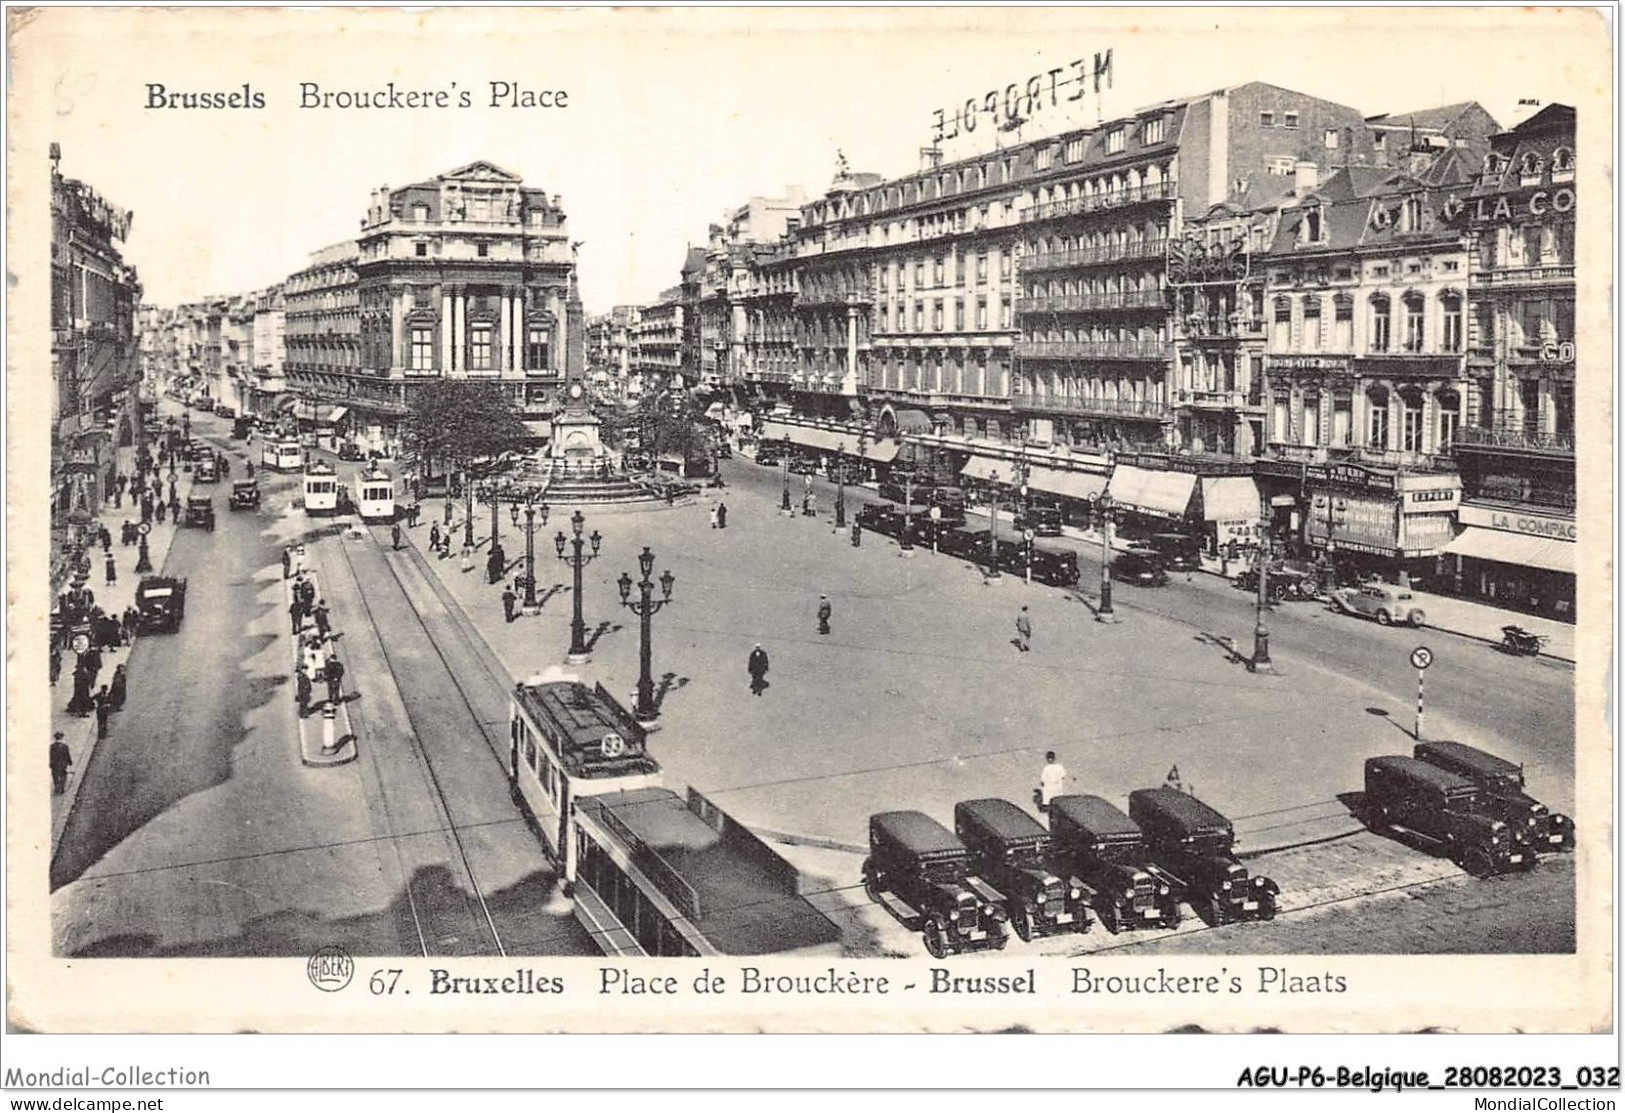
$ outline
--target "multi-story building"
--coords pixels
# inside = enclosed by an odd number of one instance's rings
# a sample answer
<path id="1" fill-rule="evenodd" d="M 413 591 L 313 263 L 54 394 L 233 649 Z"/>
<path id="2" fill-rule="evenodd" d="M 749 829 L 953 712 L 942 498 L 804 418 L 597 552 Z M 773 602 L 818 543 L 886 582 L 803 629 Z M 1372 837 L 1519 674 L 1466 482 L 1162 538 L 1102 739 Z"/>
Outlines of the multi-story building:
<path id="1" fill-rule="evenodd" d="M 1446 150 L 1460 150 L 1465 165 L 1476 168 L 1489 151 L 1490 137 L 1500 130 L 1500 126 L 1480 104 L 1470 101 L 1412 112 L 1371 116 L 1365 120 L 1377 164 L 1414 172 L 1419 162 L 1426 162 Z"/>
<path id="2" fill-rule="evenodd" d="M 1574 108 L 1553 104 L 1493 140 L 1478 177 L 1447 200 L 1454 227 L 1474 238 L 1466 290 L 1470 306 L 1467 365 L 1477 420 L 1455 437 L 1454 454 L 1462 475 L 1461 533 L 1449 546 L 1442 577 L 1460 593 L 1573 621 L 1576 595 L 1574 553 L 1578 535 L 1575 476 L 1575 244 L 1577 213 Z"/>
<path id="3" fill-rule="evenodd" d="M 285 380 L 288 388 L 279 405 L 310 430 L 336 436 L 349 418 L 348 407 L 357 397 L 385 393 L 379 404 L 388 404 L 387 393 L 360 386 L 361 356 L 357 275 L 358 252 L 355 240 L 347 240 L 313 252 L 307 266 L 289 277 L 283 285 L 285 304 Z M 395 417 L 405 414 L 403 404 Z"/>
<path id="4" fill-rule="evenodd" d="M 53 144 L 51 175 L 51 308 L 53 389 L 51 461 L 53 551 L 52 574 L 53 590 L 67 571 L 60 558 L 75 526 L 88 520 L 112 491 L 116 474 L 132 474 L 144 440 L 141 406 L 141 360 L 135 330 L 141 288 L 135 269 L 125 262 L 117 243 L 127 236 L 131 216 L 105 200 L 86 183 L 61 176 L 58 151 Z"/>
<path id="5" fill-rule="evenodd" d="M 629 393 L 636 395 L 657 392 L 674 376 L 684 369 L 683 359 L 687 311 L 682 287 L 674 287 L 663 292 L 655 304 L 641 308 L 632 336 L 632 364 L 637 387 Z"/>
<path id="6" fill-rule="evenodd" d="M 287 389 L 285 377 L 286 347 L 286 306 L 282 284 L 277 284 L 254 296 L 252 359 L 252 386 L 244 412 L 257 415 L 271 414 L 277 411 Z"/>

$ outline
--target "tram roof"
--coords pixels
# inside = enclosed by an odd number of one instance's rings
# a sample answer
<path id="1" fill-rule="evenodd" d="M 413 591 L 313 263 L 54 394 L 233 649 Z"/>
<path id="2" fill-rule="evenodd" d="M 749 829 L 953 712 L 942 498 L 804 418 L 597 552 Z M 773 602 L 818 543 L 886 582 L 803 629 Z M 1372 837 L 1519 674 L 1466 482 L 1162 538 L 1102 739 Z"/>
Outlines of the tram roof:
<path id="1" fill-rule="evenodd" d="M 841 936 L 835 924 L 797 891 L 793 868 L 730 816 L 718 815 L 726 835 L 698 816 L 679 795 L 665 788 L 646 788 L 578 799 L 578 808 L 606 810 L 695 891 L 701 915 L 694 926 L 722 953 L 737 955 L 771 954 L 834 944 Z"/>
<path id="2" fill-rule="evenodd" d="M 591 778 L 624 775 L 629 772 L 654 771 L 659 767 L 646 752 L 644 731 L 600 684 L 590 688 L 577 681 L 551 681 L 538 684 L 520 683 L 515 686 L 515 697 L 525 714 L 540 727 L 548 728 L 548 732 L 562 731 L 568 737 L 560 755 L 574 774 Z M 602 741 L 611 733 L 619 735 L 625 742 L 624 752 L 617 756 L 603 755 Z"/>

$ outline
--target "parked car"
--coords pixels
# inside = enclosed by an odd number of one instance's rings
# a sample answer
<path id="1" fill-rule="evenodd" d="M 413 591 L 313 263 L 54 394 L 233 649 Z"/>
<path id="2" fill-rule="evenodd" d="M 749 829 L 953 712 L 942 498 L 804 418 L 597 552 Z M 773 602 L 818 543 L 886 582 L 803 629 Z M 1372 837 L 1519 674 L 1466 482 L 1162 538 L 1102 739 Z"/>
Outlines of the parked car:
<path id="1" fill-rule="evenodd" d="M 1421 741 L 1414 748 L 1413 757 L 1472 781 L 1486 792 L 1492 810 L 1514 827 L 1525 828 L 1533 849 L 1546 852 L 1574 850 L 1575 832 L 1572 819 L 1551 810 L 1525 793 L 1524 767 L 1459 741 Z"/>
<path id="2" fill-rule="evenodd" d="M 256 481 L 250 479 L 234 481 L 229 504 L 232 511 L 257 508 L 261 505 L 261 492 Z"/>
<path id="3" fill-rule="evenodd" d="M 1025 942 L 1037 937 L 1089 931 L 1090 923 L 1082 886 L 1076 879 L 1068 880 L 1052 868 L 1050 834 L 1040 823 L 1017 805 L 1002 799 L 981 799 L 961 802 L 955 806 L 955 834 L 974 856 L 978 874 L 1005 897 L 1005 911 L 1017 936 Z"/>
<path id="4" fill-rule="evenodd" d="M 1166 569 L 1177 571 L 1201 571 L 1201 539 L 1184 533 L 1165 532 L 1153 534 L 1131 542 L 1130 549 L 1153 554 L 1161 565 Z"/>
<path id="5" fill-rule="evenodd" d="M 1425 624 L 1425 614 L 1410 591 L 1386 583 L 1369 583 L 1357 588 L 1340 588 L 1332 594 L 1337 607 L 1346 613 L 1359 616 L 1375 618 L 1377 622 L 1385 626 L 1398 623 L 1419 627 Z"/>
<path id="6" fill-rule="evenodd" d="M 1486 792 L 1472 781 L 1414 757 L 1395 755 L 1370 758 L 1365 763 L 1365 791 L 1360 805 L 1363 820 L 1378 834 L 1406 833 L 1442 851 L 1475 878 L 1533 867 L 1537 859 L 1526 828 L 1517 827 L 1499 817 Z"/>
<path id="7" fill-rule="evenodd" d="M 1076 552 L 1070 549 L 1048 550 L 1034 545 L 1031 549 L 1032 577 L 1035 581 L 1049 585 L 1066 587 L 1075 585 L 1081 578 Z M 1024 576 L 1027 570 L 1028 546 L 1023 540 L 1005 538 L 1000 542 L 1000 566 L 1004 571 Z"/>
<path id="8" fill-rule="evenodd" d="M 946 525 L 962 525 L 966 519 L 967 498 L 964 491 L 957 487 L 937 486 L 928 489 L 926 493 L 926 506 L 938 508 L 940 522 Z"/>
<path id="9" fill-rule="evenodd" d="M 1321 569 L 1312 562 L 1284 560 L 1272 562 L 1268 571 L 1267 592 L 1269 602 L 1276 603 L 1285 601 L 1317 599 L 1322 588 Z M 1242 569 L 1232 580 L 1233 586 L 1245 591 L 1256 593 L 1258 585 L 1258 571 L 1256 563 Z"/>
<path id="10" fill-rule="evenodd" d="M 212 412 L 217 415 L 229 418 L 235 418 L 236 412 L 234 408 L 223 402 L 216 402 L 213 407 Z"/>
<path id="11" fill-rule="evenodd" d="M 799 475 L 815 475 L 818 471 L 818 465 L 813 459 L 806 457 L 796 457 L 791 460 L 789 467 L 791 473 Z"/>
<path id="12" fill-rule="evenodd" d="M 194 466 L 193 474 L 194 482 L 199 483 L 211 483 L 218 482 L 220 477 L 217 463 L 211 455 L 197 460 Z"/>
<path id="13" fill-rule="evenodd" d="M 361 449 L 354 442 L 345 441 L 338 446 L 337 457 L 342 461 L 359 461 L 364 458 Z"/>
<path id="14" fill-rule="evenodd" d="M 1148 553 L 1131 550 L 1118 555 L 1110 564 L 1112 578 L 1141 586 L 1163 586 L 1169 582 L 1167 571 L 1156 557 Z"/>
<path id="15" fill-rule="evenodd" d="M 139 616 L 139 633 L 175 632 L 184 616 L 187 580 L 167 577 L 145 577 L 138 583 L 135 594 L 135 606 Z"/>
<path id="16" fill-rule="evenodd" d="M 1180 905 L 1185 893 L 1179 880 L 1153 862 L 1139 826 L 1117 807 L 1099 796 L 1066 794 L 1050 801 L 1049 828 L 1058 865 L 1084 882 L 1085 895 L 1101 922 L 1114 934 L 1127 930 L 1177 927 L 1182 919 Z"/>
<path id="17" fill-rule="evenodd" d="M 1040 504 L 1034 504 L 1016 512 L 1014 516 L 1015 529 L 1019 532 L 1032 529 L 1037 536 L 1044 537 L 1061 536 L 1064 515 L 1059 507 Z"/>
<path id="18" fill-rule="evenodd" d="M 877 489 L 880 497 L 894 503 L 900 504 L 909 503 L 915 506 L 929 506 L 929 488 L 922 484 L 915 484 L 906 489 L 904 484 L 888 481 L 879 484 Z M 909 496 L 905 500 L 905 493 Z"/>
<path id="19" fill-rule="evenodd" d="M 1269 877 L 1254 876 L 1234 857 L 1234 831 L 1229 819 L 1191 795 L 1169 786 L 1131 791 L 1129 799 L 1129 815 L 1144 833 L 1153 861 L 1180 882 L 1187 902 L 1211 924 L 1275 918 L 1279 886 Z"/>
<path id="20" fill-rule="evenodd" d="M 975 563 L 985 565 L 990 555 L 991 535 L 989 530 L 969 530 L 961 528 L 945 528 L 940 531 L 938 546 L 940 552 Z"/>
<path id="21" fill-rule="evenodd" d="M 188 528 L 204 528 L 212 532 L 215 527 L 215 516 L 212 499 L 207 496 L 193 496 L 188 497 L 184 515 L 184 526 Z"/>
<path id="22" fill-rule="evenodd" d="M 233 419 L 232 439 L 243 439 L 249 435 L 255 427 L 255 419 L 251 416 L 240 416 Z"/>
<path id="23" fill-rule="evenodd" d="M 869 854 L 862 866 L 863 885 L 870 900 L 882 906 L 910 931 L 921 931 L 927 951 L 937 960 L 962 951 L 1001 949 L 1008 943 L 1003 896 L 974 874 L 972 854 L 956 836 L 935 820 L 918 811 L 894 811 L 872 815 L 869 825 Z"/>

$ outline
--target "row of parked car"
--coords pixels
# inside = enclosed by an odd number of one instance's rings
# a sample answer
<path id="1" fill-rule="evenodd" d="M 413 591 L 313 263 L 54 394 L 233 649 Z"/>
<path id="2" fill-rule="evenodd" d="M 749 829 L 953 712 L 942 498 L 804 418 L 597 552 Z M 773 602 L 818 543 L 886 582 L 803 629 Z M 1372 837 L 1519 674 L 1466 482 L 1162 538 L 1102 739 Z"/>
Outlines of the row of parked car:
<path id="1" fill-rule="evenodd" d="M 1048 829 L 1020 806 L 1003 799 L 974 799 L 956 804 L 953 832 L 920 811 L 892 811 L 870 817 L 869 854 L 862 866 L 865 893 L 909 930 L 921 932 L 927 951 L 938 960 L 954 953 L 1004 948 L 1011 928 L 1021 940 L 1089 930 L 1095 918 L 1112 932 L 1179 926 L 1185 904 L 1211 925 L 1274 918 L 1279 888 L 1271 878 L 1252 875 L 1234 855 L 1234 830 L 1226 817 L 1189 794 L 1167 786 L 1131 792 L 1127 815 L 1101 796 L 1065 795 L 1050 801 Z"/>

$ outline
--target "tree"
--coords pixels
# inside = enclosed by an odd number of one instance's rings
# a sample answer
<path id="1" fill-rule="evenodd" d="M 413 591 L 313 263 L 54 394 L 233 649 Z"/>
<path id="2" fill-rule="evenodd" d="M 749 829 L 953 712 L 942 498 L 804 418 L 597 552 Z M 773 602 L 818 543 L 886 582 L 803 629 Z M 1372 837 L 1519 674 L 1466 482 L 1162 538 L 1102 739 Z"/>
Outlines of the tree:
<path id="1" fill-rule="evenodd" d="M 405 437 L 409 450 L 417 456 L 424 478 L 432 475 L 436 465 L 474 475 L 489 474 L 501 466 L 503 455 L 521 447 L 527 431 L 500 385 L 484 381 L 439 379 L 413 391 L 406 422 Z"/>

